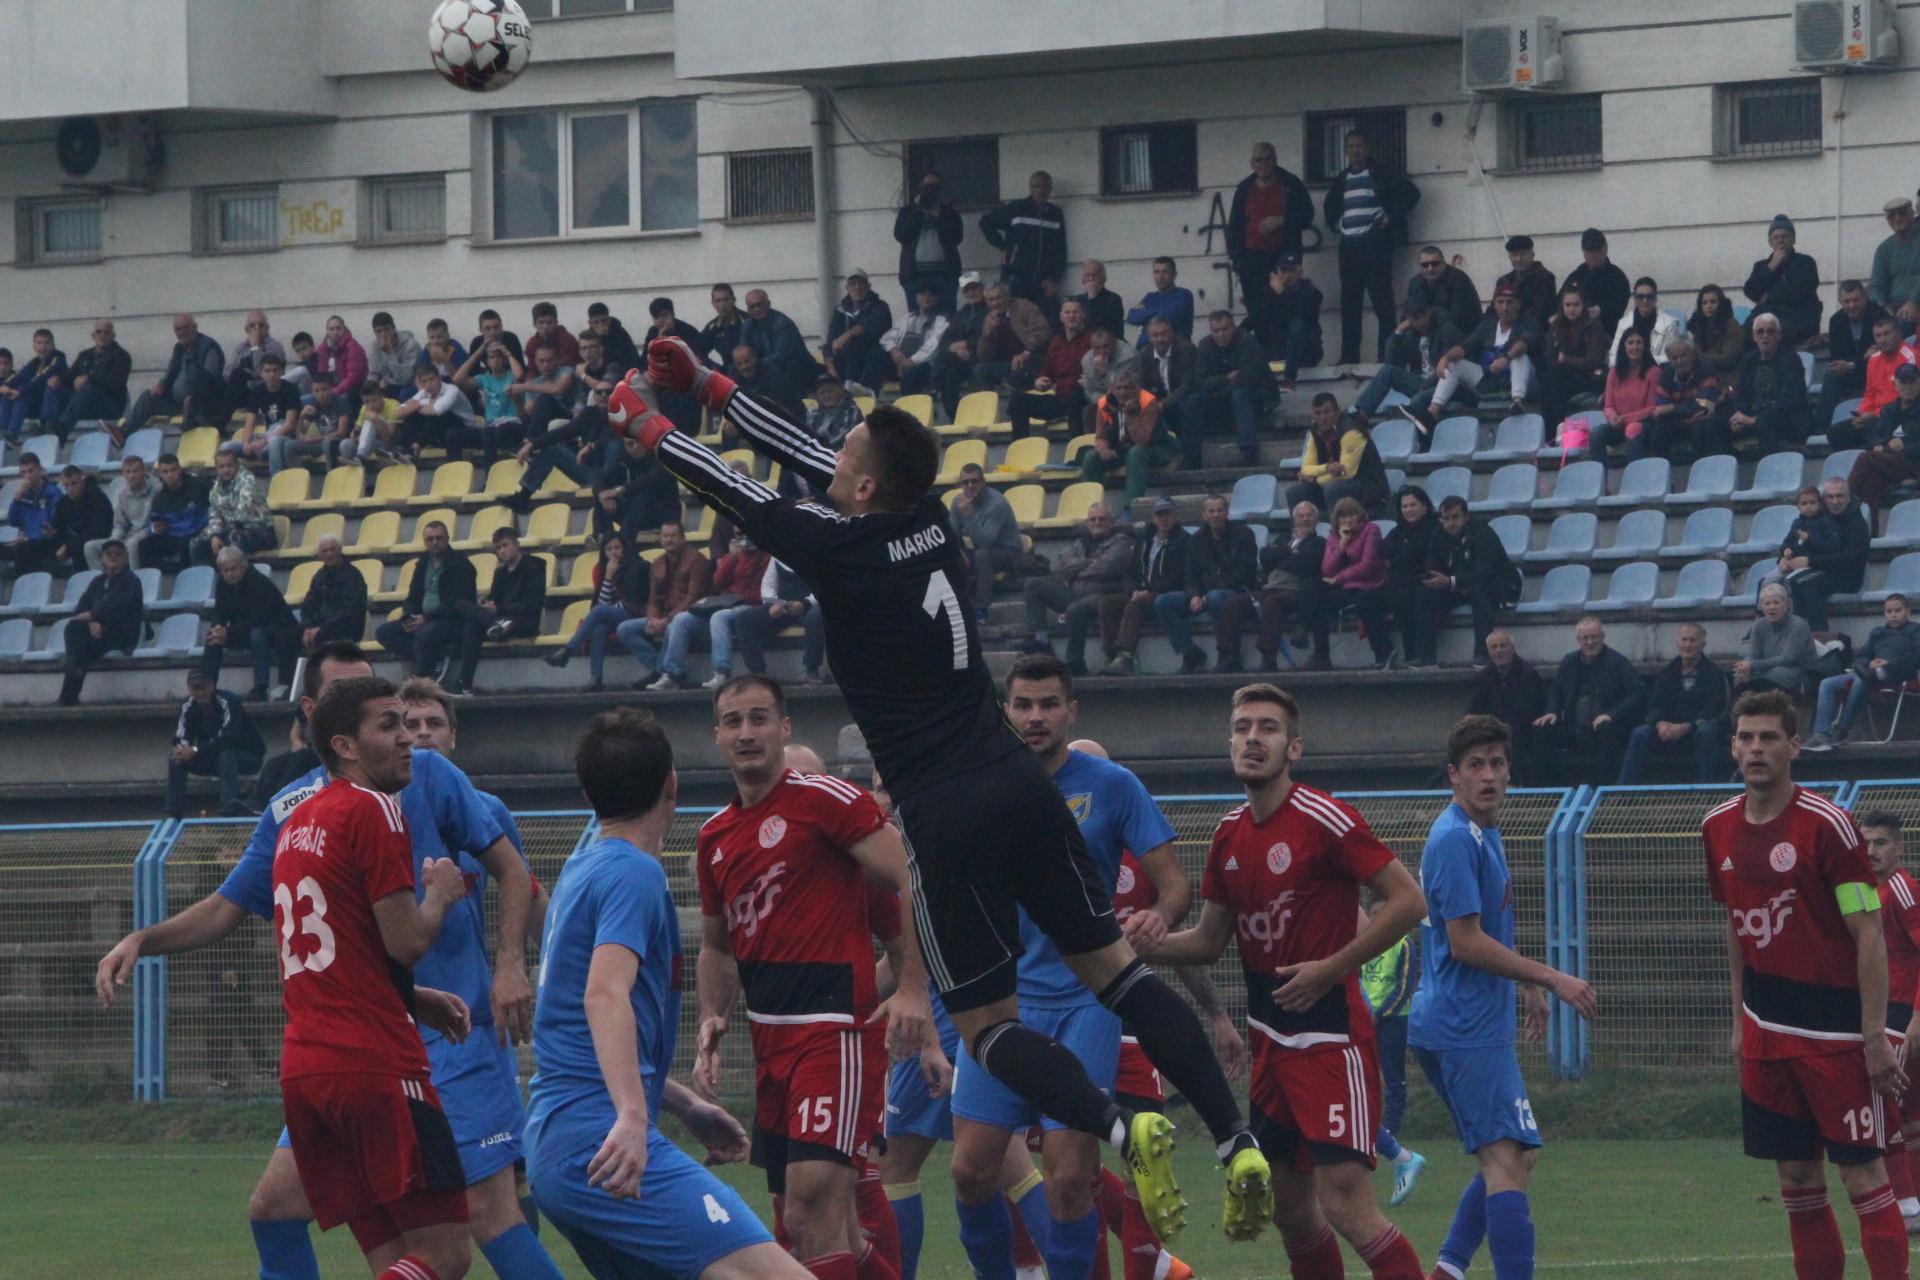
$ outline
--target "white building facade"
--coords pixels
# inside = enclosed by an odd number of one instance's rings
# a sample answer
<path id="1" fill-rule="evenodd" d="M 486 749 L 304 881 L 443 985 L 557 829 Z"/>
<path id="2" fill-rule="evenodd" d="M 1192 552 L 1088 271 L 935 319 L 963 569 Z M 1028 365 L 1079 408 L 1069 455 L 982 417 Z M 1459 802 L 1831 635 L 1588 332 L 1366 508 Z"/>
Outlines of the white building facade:
<path id="1" fill-rule="evenodd" d="M 1124 298 L 1144 292 L 1154 256 L 1172 254 L 1205 310 L 1232 304 L 1222 223 L 1258 140 L 1321 193 L 1356 122 L 1421 185 L 1412 235 L 1459 255 L 1484 294 L 1505 266 L 1504 238 L 1525 231 L 1558 277 L 1578 264 L 1581 229 L 1603 227 L 1623 270 L 1659 279 L 1667 307 L 1690 311 L 1693 291 L 1711 280 L 1737 295 L 1775 213 L 1788 213 L 1827 284 L 1867 272 L 1887 197 L 1912 194 L 1920 173 L 1920 8 L 1833 0 L 1836 21 L 1864 8 L 1890 19 L 1903 47 L 1878 74 L 1822 74 L 1798 68 L 1794 0 L 1058 0 L 948 4 L 867 0 L 521 0 L 536 21 L 533 65 L 512 87 L 483 97 L 444 85 L 426 63 L 427 0 L 4 0 L 0 71 L 0 343 L 20 353 L 43 324 L 74 354 L 93 315 L 112 315 L 141 372 L 164 364 L 175 310 L 231 346 L 248 307 L 267 308 L 282 340 L 338 311 L 364 340 L 376 309 L 417 333 L 440 315 L 463 342 L 488 305 L 524 334 L 532 302 L 553 299 L 570 329 L 601 299 L 637 333 L 655 295 L 702 324 L 710 282 L 765 287 L 808 335 L 820 334 L 844 273 L 862 267 L 898 310 L 893 213 L 920 167 L 939 166 L 967 224 L 964 264 L 993 272 L 999 256 L 979 235 L 978 214 L 1049 169 L 1075 257 L 1101 257 Z M 1556 17 L 1565 79 L 1558 90 L 1474 98 L 1461 89 L 1464 28 Z M 1337 305 L 1335 254 L 1322 226 L 1306 267 Z M 85 175 L 62 171 L 62 125 L 79 116 L 66 145 L 100 152 Z"/>

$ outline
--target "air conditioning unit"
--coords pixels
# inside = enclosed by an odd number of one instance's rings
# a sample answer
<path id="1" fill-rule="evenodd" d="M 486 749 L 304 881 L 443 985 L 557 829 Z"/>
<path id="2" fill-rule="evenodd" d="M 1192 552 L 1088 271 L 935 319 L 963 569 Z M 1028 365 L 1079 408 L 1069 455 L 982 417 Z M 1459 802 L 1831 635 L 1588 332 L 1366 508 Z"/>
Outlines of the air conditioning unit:
<path id="1" fill-rule="evenodd" d="M 151 189 L 157 180 L 161 161 L 160 142 L 150 117 L 105 117 L 81 116 L 63 121 L 56 135 L 56 158 L 66 179 L 65 186 L 88 189 Z"/>
<path id="2" fill-rule="evenodd" d="M 1514 21 L 1466 24 L 1463 30 L 1462 70 L 1464 90 L 1471 93 L 1550 90 L 1564 86 L 1565 70 L 1560 44 L 1560 25 L 1557 17 L 1537 16 Z"/>
<path id="3" fill-rule="evenodd" d="M 1891 68 L 1899 63 L 1899 41 L 1893 0 L 1797 0 L 1794 13 L 1794 57 L 1796 65 L 1807 70 L 1837 71 Z"/>

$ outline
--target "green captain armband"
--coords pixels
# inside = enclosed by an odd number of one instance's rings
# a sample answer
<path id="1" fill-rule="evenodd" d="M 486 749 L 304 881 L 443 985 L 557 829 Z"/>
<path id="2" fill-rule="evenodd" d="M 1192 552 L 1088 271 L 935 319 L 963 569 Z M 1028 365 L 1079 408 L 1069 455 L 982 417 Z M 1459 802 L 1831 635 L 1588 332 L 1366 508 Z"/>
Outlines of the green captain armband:
<path id="1" fill-rule="evenodd" d="M 1880 902 L 1877 890 L 1863 883 L 1854 882 L 1838 885 L 1835 890 L 1836 901 L 1842 914 L 1849 915 L 1861 912 L 1874 912 L 1880 910 Z"/>

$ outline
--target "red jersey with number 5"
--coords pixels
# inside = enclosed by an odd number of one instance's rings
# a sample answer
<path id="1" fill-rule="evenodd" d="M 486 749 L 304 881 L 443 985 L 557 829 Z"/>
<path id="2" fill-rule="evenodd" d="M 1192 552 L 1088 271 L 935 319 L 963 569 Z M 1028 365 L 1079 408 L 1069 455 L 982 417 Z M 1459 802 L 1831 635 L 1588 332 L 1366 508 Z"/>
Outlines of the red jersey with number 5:
<path id="1" fill-rule="evenodd" d="M 410 1013 L 412 975 L 388 956 L 372 904 L 395 893 L 415 891 L 411 843 L 398 798 L 337 779 L 296 807 L 280 830 L 273 863 L 273 900 L 286 1015 L 281 1079 L 338 1072 L 423 1079 L 429 1070 L 425 1049 Z"/>
<path id="2" fill-rule="evenodd" d="M 1897 869 L 1878 888 L 1889 969 L 1889 1003 L 1908 1007 L 1909 1012 L 1920 1000 L 1920 940 L 1920 887 L 1905 869 Z M 1906 1028 L 1889 1022 L 1889 1033 L 1902 1034 Z"/>
<path id="3" fill-rule="evenodd" d="M 766 1048 L 763 1029 L 782 1026 L 862 1025 L 877 1005 L 869 891 L 862 869 L 847 850 L 887 824 L 878 806 L 864 790 L 846 780 L 788 770 L 759 803 L 743 809 L 737 799 L 707 821 L 697 836 L 697 877 L 704 914 L 725 917 L 758 1052 Z"/>
<path id="4" fill-rule="evenodd" d="M 1854 940 L 1845 923 L 1838 894 L 1845 892 L 1877 904 L 1877 888 L 1862 838 L 1850 815 L 1824 798 L 1797 786 L 1792 800 L 1772 820 L 1758 825 L 1746 819 L 1744 794 L 1709 811 L 1702 824 L 1710 895 L 1728 909 L 1743 959 L 1743 1058 L 1778 1059 L 1846 1052 L 1861 1045 L 1861 1009 Z"/>
<path id="5" fill-rule="evenodd" d="M 1371 1015 L 1360 987 L 1357 968 L 1306 1011 L 1283 1011 L 1273 1002 L 1278 967 L 1329 957 L 1355 938 L 1361 888 L 1396 856 L 1371 831 L 1356 809 L 1324 793 L 1296 783 L 1280 806 L 1261 823 L 1244 804 L 1228 814 L 1216 829 L 1202 880 L 1201 897 L 1232 909 L 1247 987 L 1249 1027 L 1263 1036 L 1260 1044 L 1292 1050 L 1338 1048 L 1375 1038 Z"/>

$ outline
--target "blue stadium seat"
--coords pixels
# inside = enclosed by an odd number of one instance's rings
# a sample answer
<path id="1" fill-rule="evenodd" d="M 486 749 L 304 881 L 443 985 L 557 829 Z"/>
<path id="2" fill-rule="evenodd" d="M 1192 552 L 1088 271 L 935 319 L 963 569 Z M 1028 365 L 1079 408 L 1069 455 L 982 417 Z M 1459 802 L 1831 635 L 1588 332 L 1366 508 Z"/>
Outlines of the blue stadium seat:
<path id="1" fill-rule="evenodd" d="M 1889 512 L 1885 534 L 1872 540 L 1872 548 L 1879 549 L 1920 546 L 1920 499 L 1909 499 L 1896 504 Z"/>
<path id="2" fill-rule="evenodd" d="M 1535 499 L 1534 508 L 1539 509 L 1555 509 L 1590 505 L 1600 498 L 1604 486 L 1605 470 L 1603 464 L 1595 460 L 1587 459 L 1568 464 L 1557 473 L 1553 496 Z"/>
<path id="3" fill-rule="evenodd" d="M 57 471 L 60 444 L 58 435 L 48 433 L 26 438 L 19 447 L 8 450 L 6 466 L 0 468 L 0 475 L 12 476 L 19 474 L 19 459 L 26 453 L 34 453 L 44 468 L 51 473 Z"/>
<path id="4" fill-rule="evenodd" d="M 1781 451 L 1763 457 L 1756 466 L 1752 487 L 1734 492 L 1731 497 L 1737 502 L 1791 500 L 1802 485 L 1806 455 L 1796 451 Z"/>
<path id="5" fill-rule="evenodd" d="M 1370 436 L 1384 464 L 1404 464 L 1414 453 L 1417 443 L 1417 434 L 1412 423 L 1400 418 L 1377 421 L 1370 430 Z"/>
<path id="6" fill-rule="evenodd" d="M 1407 474 L 1403 469 L 1388 467 L 1385 472 L 1389 494 L 1395 493 L 1407 483 Z"/>
<path id="7" fill-rule="evenodd" d="M 1397 526 L 1398 521 L 1394 519 L 1383 519 L 1372 520 L 1371 522 L 1378 531 L 1383 539 L 1389 535 Z M 1323 533 L 1322 537 L 1329 536 Z"/>
<path id="8" fill-rule="evenodd" d="M 121 459 L 132 456 L 141 456 L 152 470 L 163 448 L 163 434 L 161 429 L 156 427 L 147 427 L 129 434 L 120 452 Z"/>
<path id="9" fill-rule="evenodd" d="M 1564 422 L 1585 425 L 1590 432 L 1606 426 L 1605 414 L 1599 410 L 1586 410 L 1568 415 Z M 1559 443 L 1551 443 L 1542 446 L 1540 452 L 1542 456 L 1560 456 L 1564 449 Z M 1571 457 L 1586 453 L 1587 449 L 1583 445 L 1580 449 L 1572 451 Z"/>
<path id="10" fill-rule="evenodd" d="M 1480 423 L 1476 417 L 1460 415 L 1441 419 L 1434 428 L 1429 449 L 1412 455 L 1409 461 L 1415 464 L 1438 465 L 1463 461 L 1472 457 L 1479 445 Z"/>
<path id="11" fill-rule="evenodd" d="M 1278 500 L 1276 476 L 1262 473 L 1243 476 L 1236 480 L 1231 491 L 1229 519 L 1264 522 L 1269 519 Z"/>
<path id="12" fill-rule="evenodd" d="M 1851 419 L 1858 411 L 1862 401 L 1859 396 L 1837 403 L 1830 417 L 1829 426 Z"/>
<path id="13" fill-rule="evenodd" d="M 1489 527 L 1499 538 L 1510 559 L 1517 562 L 1525 558 L 1528 551 L 1531 534 L 1531 518 L 1524 514 L 1509 514 L 1495 517 L 1488 522 Z"/>
<path id="14" fill-rule="evenodd" d="M 1549 570 L 1542 580 L 1540 595 L 1536 600 L 1516 604 L 1515 613 L 1522 615 L 1542 614 L 1579 610 L 1585 607 L 1591 580 L 1591 569 L 1585 564 L 1558 565 Z"/>
<path id="15" fill-rule="evenodd" d="M 1257 549 L 1264 549 L 1268 544 L 1271 538 L 1271 530 L 1269 524 L 1256 522 L 1249 525 L 1255 541 Z"/>
<path id="16" fill-rule="evenodd" d="M 1752 304 L 1742 303 L 1734 303 L 1731 308 L 1732 313 L 1735 323 L 1744 326 L 1750 319 L 1754 310 Z"/>
<path id="17" fill-rule="evenodd" d="M 1807 351 L 1798 352 L 1803 368 L 1803 378 L 1810 389 L 1819 385 L 1815 377 L 1816 363 L 1813 354 Z"/>
<path id="18" fill-rule="evenodd" d="M 33 623 L 27 618 L 12 618 L 0 623 L 0 660 L 19 660 L 25 658 L 31 646 Z"/>
<path id="19" fill-rule="evenodd" d="M 144 568 L 136 571 L 136 576 L 142 587 L 143 600 L 148 606 L 159 597 L 162 590 L 162 574 L 159 568 Z"/>
<path id="20" fill-rule="evenodd" d="M 1911 599 L 1920 597 L 1920 552 L 1908 552 L 1897 556 L 1889 565 L 1881 589 L 1861 592 L 1858 598 L 1869 603 L 1882 603 L 1890 593 L 1898 592 L 1906 595 Z"/>
<path id="21" fill-rule="evenodd" d="M 52 576 L 46 572 L 30 572 L 15 579 L 7 604 L 0 606 L 0 616 L 30 616 L 39 612 L 48 604 L 51 594 Z"/>
<path id="22" fill-rule="evenodd" d="M 1448 466 L 1435 471 L 1427 476 L 1422 484 L 1436 508 L 1445 497 L 1456 494 L 1464 499 L 1471 499 L 1472 475 L 1470 469 L 1464 466 Z"/>
<path id="23" fill-rule="evenodd" d="M 1862 450 L 1857 448 L 1839 450 L 1831 454 L 1826 458 L 1821 471 L 1821 482 L 1834 477 L 1846 479 L 1849 475 Z"/>
<path id="24" fill-rule="evenodd" d="M 1397 390 L 1388 392 L 1382 399 L 1375 416 L 1390 414 L 1399 408 L 1410 404 L 1411 400 L 1407 395 Z"/>
<path id="25" fill-rule="evenodd" d="M 1662 548 L 1660 554 L 1664 556 L 1704 557 L 1724 554 L 1731 542 L 1733 526 L 1733 512 L 1731 508 L 1716 507 L 1696 510 L 1689 514 L 1679 540 Z M 1724 589 L 1714 593 L 1716 599 L 1724 593 Z"/>
<path id="26" fill-rule="evenodd" d="M 1731 553 L 1743 555 L 1753 554 L 1771 555 L 1780 547 L 1798 513 L 1795 507 L 1789 504 L 1777 504 L 1763 508 L 1755 514 L 1746 539 L 1729 547 Z"/>
<path id="27" fill-rule="evenodd" d="M 1750 565 L 1744 577 L 1741 591 L 1725 596 L 1721 602 L 1724 607 L 1745 608 L 1751 611 L 1757 609 L 1757 595 L 1763 578 L 1776 567 L 1774 560 L 1761 558 Z"/>
<path id="28" fill-rule="evenodd" d="M 1498 424 L 1492 445 L 1486 449 L 1475 451 L 1475 460 L 1479 462 L 1507 462 L 1536 459 L 1543 443 L 1545 430 L 1544 421 L 1540 415 L 1528 413 L 1509 416 Z"/>
<path id="29" fill-rule="evenodd" d="M 111 437 L 104 432 L 95 431 L 77 435 L 72 442 L 67 463 L 89 471 L 101 471 L 112 465 L 110 458 Z"/>
<path id="30" fill-rule="evenodd" d="M 150 599 L 147 604 L 149 611 L 157 609 L 170 611 L 205 608 L 211 601 L 216 580 L 215 571 L 212 566 L 196 565 L 183 570 L 176 575 L 171 592 L 163 598 Z"/>
<path id="31" fill-rule="evenodd" d="M 51 603 L 40 610 L 41 616 L 70 614 L 76 611 L 79 600 L 91 584 L 99 575 L 98 571 L 90 570 L 82 570 L 66 579 L 64 591 L 58 604 Z"/>
<path id="32" fill-rule="evenodd" d="M 1484 513 L 1507 511 L 1527 511 L 1538 494 L 1538 468 L 1532 461 L 1510 463 L 1499 468 L 1491 479 L 1487 494 L 1472 504 L 1474 510 Z M 1524 456 L 1531 458 L 1530 452 Z"/>
<path id="33" fill-rule="evenodd" d="M 1660 508 L 1646 508 L 1627 513 L 1617 523 L 1610 546 L 1593 552 L 1595 560 L 1631 560 L 1658 555 L 1665 540 L 1666 512 Z"/>
<path id="34" fill-rule="evenodd" d="M 1737 460 L 1732 454 L 1719 454 L 1696 459 L 1690 467 L 1686 487 L 1671 496 L 1670 501 L 1677 504 L 1696 505 L 1724 501 L 1730 498 L 1737 482 Z"/>
<path id="35" fill-rule="evenodd" d="M 134 651 L 134 657 L 160 657 L 197 655 L 202 649 L 199 642 L 201 621 L 199 615 L 192 613 L 177 613 L 163 619 L 156 629 L 153 642 Z"/>
<path id="36" fill-rule="evenodd" d="M 1672 591 L 1654 602 L 1654 607 L 1661 610 L 1682 609 L 1699 609 L 1718 604 L 1726 593 L 1729 576 L 1727 562 L 1717 559 L 1694 560 L 1682 566 Z"/>
<path id="37" fill-rule="evenodd" d="M 1529 552 L 1527 558 L 1531 561 L 1555 560 L 1560 561 L 1581 559 L 1592 555 L 1596 544 L 1598 519 L 1595 514 L 1588 512 L 1572 512 L 1555 517 L 1549 531 L 1544 549 Z"/>
<path id="38" fill-rule="evenodd" d="M 1638 561 L 1615 568 L 1609 578 L 1607 594 L 1603 598 L 1589 602 L 1588 609 L 1598 612 L 1615 612 L 1651 605 L 1656 596 L 1659 576 L 1659 566 L 1651 561 Z"/>
<path id="39" fill-rule="evenodd" d="M 1644 457 L 1628 463 L 1622 475 L 1618 493 L 1600 497 L 1597 504 L 1603 507 L 1640 507 L 1665 501 L 1671 489 L 1671 465 L 1666 459 L 1657 457 Z"/>

